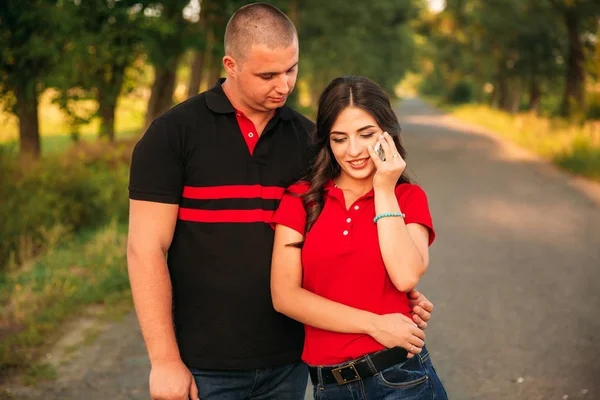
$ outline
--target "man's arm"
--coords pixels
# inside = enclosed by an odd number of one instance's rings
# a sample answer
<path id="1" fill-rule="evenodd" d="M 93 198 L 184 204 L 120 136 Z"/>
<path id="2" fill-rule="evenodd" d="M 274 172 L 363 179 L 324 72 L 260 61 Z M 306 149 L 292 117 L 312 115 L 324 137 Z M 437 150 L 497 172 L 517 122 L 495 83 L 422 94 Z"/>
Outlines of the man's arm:
<path id="1" fill-rule="evenodd" d="M 172 287 L 165 256 L 171 244 L 177 219 L 178 205 L 134 200 L 130 200 L 130 212 L 127 254 L 129 276 L 136 312 L 152 366 L 150 377 L 150 393 L 153 400 L 185 400 L 198 398 L 197 389 L 191 374 L 181 359 L 174 332 L 172 310 Z"/>

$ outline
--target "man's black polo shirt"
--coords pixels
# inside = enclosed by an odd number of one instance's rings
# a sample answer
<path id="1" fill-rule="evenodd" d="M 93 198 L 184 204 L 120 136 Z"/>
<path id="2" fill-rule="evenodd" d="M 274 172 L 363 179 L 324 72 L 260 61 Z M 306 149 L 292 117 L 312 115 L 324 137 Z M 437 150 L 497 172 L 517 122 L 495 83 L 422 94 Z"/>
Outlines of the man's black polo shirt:
<path id="1" fill-rule="evenodd" d="M 176 204 L 181 208 L 167 259 L 173 288 L 174 322 L 177 340 L 183 361 L 188 367 L 218 369 L 254 369 L 299 361 L 303 344 L 303 330 L 302 325 L 273 310 L 270 292 L 270 267 L 274 234 L 268 223 L 286 188 L 304 173 L 308 163 L 308 135 L 314 126 L 312 122 L 288 107 L 282 107 L 267 125 L 251 155 L 239 128 L 234 109 L 224 93 L 219 82 L 215 87 L 180 104 L 156 119 L 136 146 L 133 152 L 129 190 L 131 199 Z"/>

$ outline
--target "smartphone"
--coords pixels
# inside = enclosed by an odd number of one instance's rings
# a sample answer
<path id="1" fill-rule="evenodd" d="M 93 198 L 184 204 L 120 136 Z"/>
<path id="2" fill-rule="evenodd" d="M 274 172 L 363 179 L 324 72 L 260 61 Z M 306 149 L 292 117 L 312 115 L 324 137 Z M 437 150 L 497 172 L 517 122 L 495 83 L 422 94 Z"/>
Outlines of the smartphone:
<path id="1" fill-rule="evenodd" d="M 377 154 L 382 162 L 386 160 L 384 151 L 382 147 L 380 142 L 378 141 L 375 146 L 374 149 L 374 150 Z"/>

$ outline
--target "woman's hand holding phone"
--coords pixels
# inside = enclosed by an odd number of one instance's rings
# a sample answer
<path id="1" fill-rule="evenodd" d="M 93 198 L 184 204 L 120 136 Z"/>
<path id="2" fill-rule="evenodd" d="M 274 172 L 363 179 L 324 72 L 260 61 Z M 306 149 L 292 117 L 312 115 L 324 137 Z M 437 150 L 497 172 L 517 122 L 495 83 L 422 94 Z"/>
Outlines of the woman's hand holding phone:
<path id="1" fill-rule="evenodd" d="M 377 145 L 368 147 L 369 154 L 374 163 L 377 170 L 373 179 L 373 184 L 374 188 L 382 187 L 395 187 L 398 180 L 402 174 L 406 167 L 406 163 L 399 153 L 394 142 L 392 137 L 386 132 L 379 136 Z"/>

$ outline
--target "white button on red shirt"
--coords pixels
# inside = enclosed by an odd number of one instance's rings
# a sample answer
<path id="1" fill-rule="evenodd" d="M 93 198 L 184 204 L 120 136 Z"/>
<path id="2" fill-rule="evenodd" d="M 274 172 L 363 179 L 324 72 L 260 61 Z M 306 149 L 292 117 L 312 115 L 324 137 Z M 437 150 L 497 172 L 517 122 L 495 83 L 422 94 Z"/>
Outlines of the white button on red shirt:
<path id="1" fill-rule="evenodd" d="M 236 117 L 239 127 L 248 147 L 250 153 L 252 155 L 258 141 L 258 135 L 255 135 L 256 129 L 254 123 L 250 119 L 245 116 L 243 112 L 236 110 Z"/>

